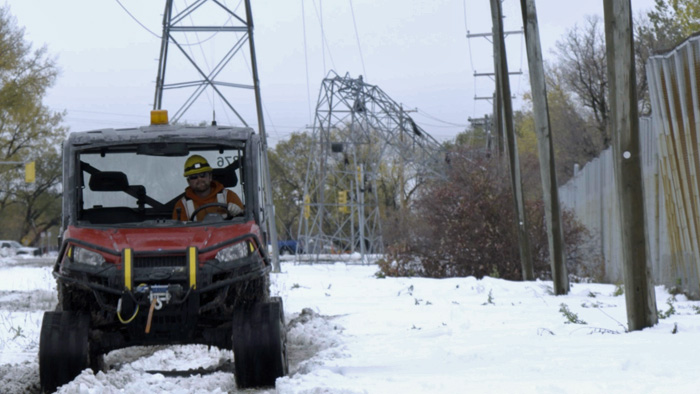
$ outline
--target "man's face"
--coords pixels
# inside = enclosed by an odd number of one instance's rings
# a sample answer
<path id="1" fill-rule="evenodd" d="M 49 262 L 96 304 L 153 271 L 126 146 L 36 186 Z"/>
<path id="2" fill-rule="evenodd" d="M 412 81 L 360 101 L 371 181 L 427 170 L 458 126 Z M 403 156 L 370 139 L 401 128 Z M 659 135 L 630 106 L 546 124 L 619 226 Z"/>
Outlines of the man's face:
<path id="1" fill-rule="evenodd" d="M 202 193 L 207 192 L 210 188 L 212 178 L 211 176 L 211 172 L 205 172 L 207 173 L 202 173 L 188 176 L 187 178 L 189 186 L 193 189 L 194 192 L 198 193 Z"/>

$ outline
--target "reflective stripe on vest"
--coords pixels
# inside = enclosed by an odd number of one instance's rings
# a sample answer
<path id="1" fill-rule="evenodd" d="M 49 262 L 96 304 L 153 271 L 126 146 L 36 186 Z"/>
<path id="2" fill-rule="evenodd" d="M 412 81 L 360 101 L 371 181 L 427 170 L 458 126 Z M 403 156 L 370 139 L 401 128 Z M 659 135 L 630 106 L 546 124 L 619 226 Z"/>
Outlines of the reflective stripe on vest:
<path id="1" fill-rule="evenodd" d="M 186 220 L 189 220 L 192 214 L 195 210 L 194 204 L 193 200 L 184 197 L 180 200 L 185 208 Z M 226 195 L 223 193 L 228 190 L 225 190 L 217 194 L 217 202 L 220 203 L 226 204 Z M 196 217 L 192 220 L 196 221 L 197 219 Z"/>
<path id="2" fill-rule="evenodd" d="M 189 220 L 191 216 L 195 209 L 194 205 L 193 200 L 185 199 L 183 196 L 183 205 L 185 206 L 186 220 Z M 197 218 L 193 219 L 196 220 L 196 219 Z"/>

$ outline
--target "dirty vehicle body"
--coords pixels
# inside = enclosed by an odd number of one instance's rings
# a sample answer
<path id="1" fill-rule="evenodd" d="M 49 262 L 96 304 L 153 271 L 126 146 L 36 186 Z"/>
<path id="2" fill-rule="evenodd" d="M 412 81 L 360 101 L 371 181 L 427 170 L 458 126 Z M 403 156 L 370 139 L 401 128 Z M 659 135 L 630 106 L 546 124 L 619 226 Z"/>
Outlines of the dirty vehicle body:
<path id="1" fill-rule="evenodd" d="M 85 368 L 102 369 L 102 356 L 112 350 L 139 345 L 180 344 L 203 344 L 233 350 L 236 380 L 239 388 L 274 385 L 275 379 L 287 373 L 284 316 L 281 299 L 269 296 L 270 261 L 265 246 L 267 242 L 263 198 L 261 142 L 251 129 L 218 126 L 192 127 L 163 124 L 123 130 L 109 129 L 70 134 L 64 145 L 63 182 L 64 187 L 61 249 L 53 273 L 57 280 L 58 304 L 56 311 L 45 313 L 41 330 L 39 359 L 42 388 L 48 391 L 70 381 Z M 172 220 L 174 205 L 184 194 L 183 164 L 190 154 L 203 155 L 213 168 L 213 178 L 238 194 L 246 205 L 243 214 L 235 217 L 209 213 L 201 222 Z"/>

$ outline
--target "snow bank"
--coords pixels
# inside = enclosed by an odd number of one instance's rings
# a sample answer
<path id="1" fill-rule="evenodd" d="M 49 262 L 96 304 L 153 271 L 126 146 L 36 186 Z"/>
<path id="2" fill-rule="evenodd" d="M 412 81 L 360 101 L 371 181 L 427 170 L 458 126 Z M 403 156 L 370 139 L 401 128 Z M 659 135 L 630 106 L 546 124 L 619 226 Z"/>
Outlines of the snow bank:
<path id="1" fill-rule="evenodd" d="M 615 296 L 616 286 L 599 284 L 573 284 L 569 296 L 551 296 L 552 282 L 512 282 L 494 278 L 474 279 L 377 278 L 375 265 L 330 264 L 326 265 L 298 265 L 284 262 L 281 273 L 272 275 L 272 294 L 283 296 L 288 327 L 289 376 L 277 380 L 276 389 L 247 392 L 310 393 L 453 393 L 476 392 L 503 393 L 696 393 L 700 382 L 695 365 L 695 347 L 700 341 L 700 303 L 671 295 L 661 287 L 656 288 L 657 306 L 667 317 L 650 329 L 627 334 L 624 296 Z M 58 391 L 62 393 L 219 393 L 236 391 L 231 352 L 203 346 L 163 346 L 123 349 L 106 355 L 110 370 L 96 374 L 86 371 Z M 55 294 L 44 283 L 45 270 L 39 267 L 26 271 L 9 267 L 0 271 L 17 279 L 17 283 L 0 285 L 15 290 L 0 290 L 0 348 L 2 352 L 0 393 L 38 392 L 37 352 L 39 324 L 43 308 L 32 309 L 19 302 L 34 293 Z"/>

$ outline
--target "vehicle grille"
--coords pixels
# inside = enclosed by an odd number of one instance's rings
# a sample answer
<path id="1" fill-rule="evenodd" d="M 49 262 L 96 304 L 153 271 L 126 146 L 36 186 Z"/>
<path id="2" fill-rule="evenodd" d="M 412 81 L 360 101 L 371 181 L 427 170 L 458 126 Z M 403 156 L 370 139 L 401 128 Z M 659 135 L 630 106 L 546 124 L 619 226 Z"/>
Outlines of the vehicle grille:
<path id="1" fill-rule="evenodd" d="M 134 268 L 172 267 L 186 267 L 186 256 L 182 255 L 178 256 L 140 256 L 136 255 L 138 256 L 134 256 Z"/>

